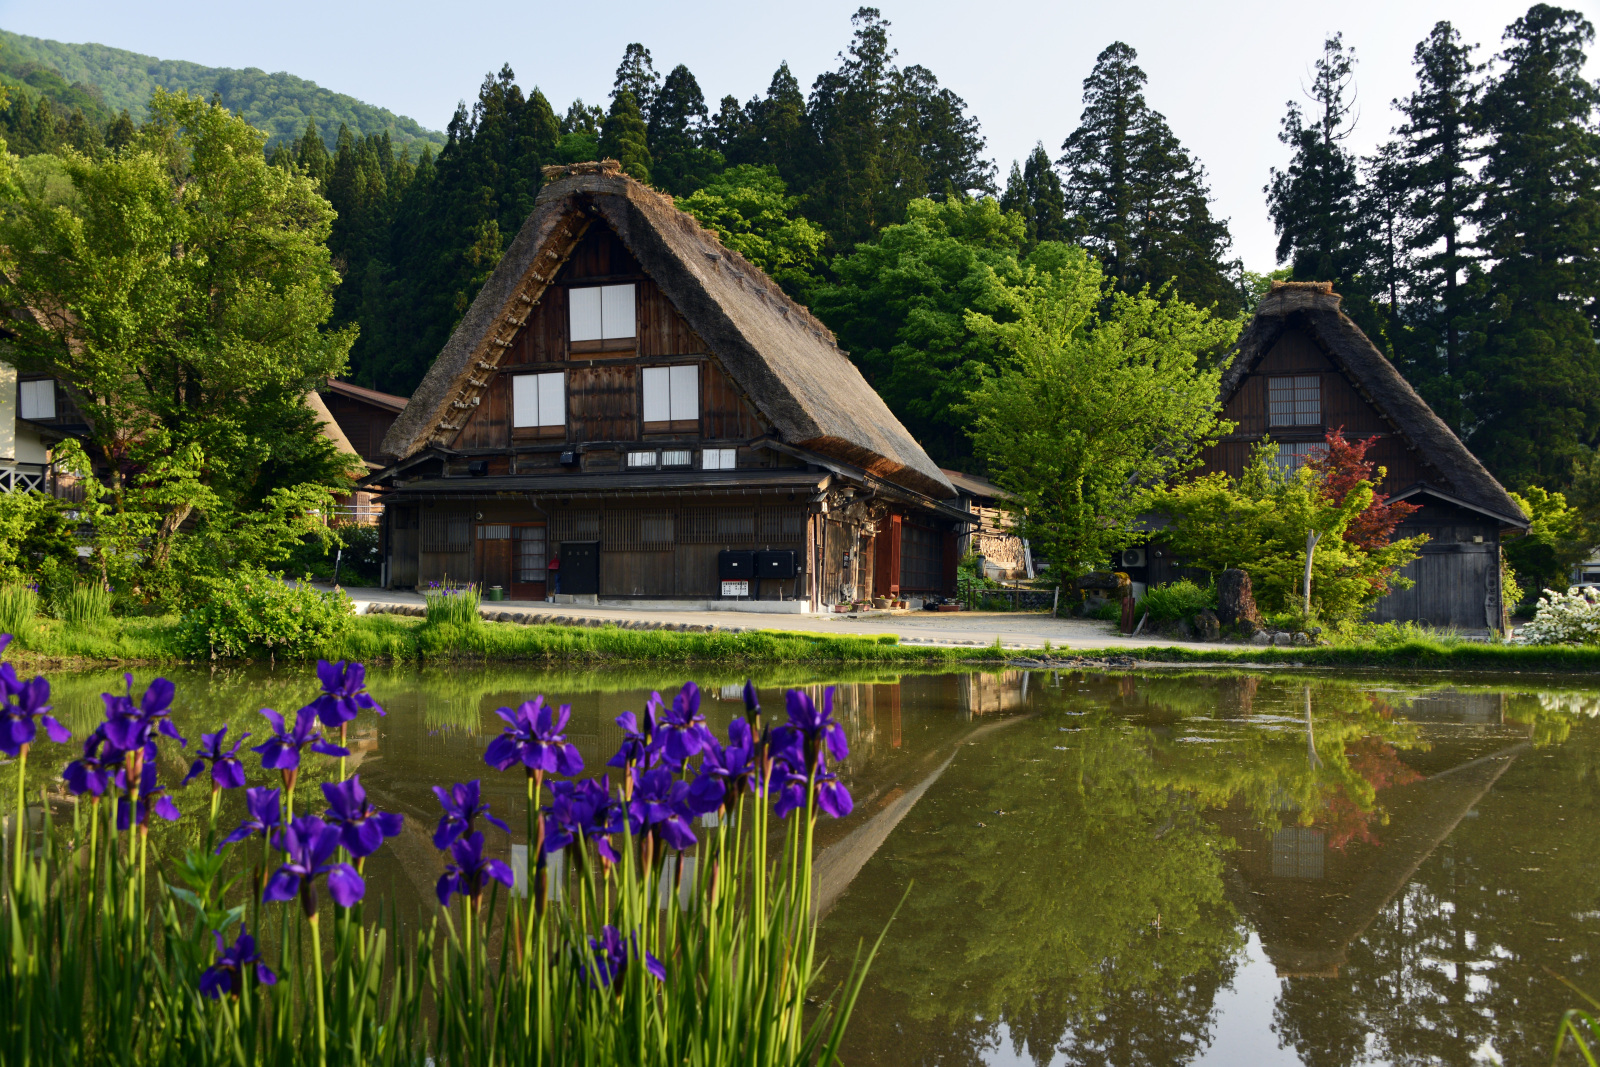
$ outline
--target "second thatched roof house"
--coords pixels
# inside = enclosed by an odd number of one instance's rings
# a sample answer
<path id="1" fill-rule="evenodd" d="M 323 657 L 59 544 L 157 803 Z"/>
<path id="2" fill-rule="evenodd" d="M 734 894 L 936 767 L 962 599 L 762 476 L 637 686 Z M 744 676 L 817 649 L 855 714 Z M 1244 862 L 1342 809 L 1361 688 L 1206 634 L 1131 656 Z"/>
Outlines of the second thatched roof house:
<path id="1" fill-rule="evenodd" d="M 967 524 L 951 484 L 861 376 L 826 328 L 761 272 L 672 203 L 605 162 L 548 168 L 536 207 L 380 446 L 396 460 L 371 480 L 386 487 L 388 584 L 408 587 L 449 578 L 500 587 L 511 599 L 630 599 L 733 607 L 757 599 L 799 610 L 879 595 L 913 599 L 953 591 L 956 532 Z"/>
<path id="2" fill-rule="evenodd" d="M 1366 457 L 1388 471 L 1378 490 L 1421 507 L 1400 526 L 1397 536 L 1429 535 L 1421 556 L 1402 573 L 1416 584 L 1382 598 L 1372 615 L 1378 621 L 1405 620 L 1467 630 L 1502 629 L 1500 538 L 1529 526 L 1520 507 L 1339 306 L 1342 299 L 1327 282 L 1277 283 L 1262 300 L 1236 347 L 1234 359 L 1221 381 L 1222 416 L 1236 425 L 1234 431 L 1205 452 L 1203 472 L 1243 473 L 1253 448 L 1270 436 L 1282 467 L 1296 467 L 1325 442 L 1328 432 L 1342 428 L 1348 439 L 1378 438 Z M 1177 575 L 1176 561 L 1153 545 L 1144 566 L 1128 569 L 1136 581 L 1163 582 Z"/>

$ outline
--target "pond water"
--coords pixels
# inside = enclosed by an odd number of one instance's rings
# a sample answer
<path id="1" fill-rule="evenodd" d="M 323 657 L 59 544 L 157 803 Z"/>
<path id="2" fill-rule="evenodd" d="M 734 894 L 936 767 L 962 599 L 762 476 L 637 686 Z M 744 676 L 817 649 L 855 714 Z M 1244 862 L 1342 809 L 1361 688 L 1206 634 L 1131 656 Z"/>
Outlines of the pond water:
<path id="1" fill-rule="evenodd" d="M 884 1064 L 1167 1064 L 1548 1063 L 1559 1012 L 1577 1001 L 1546 969 L 1600 992 L 1600 688 L 1562 679 L 1486 681 L 1281 674 L 1111 675 L 1015 671 L 995 674 L 821 676 L 803 672 L 756 676 L 767 708 L 781 707 L 782 686 L 834 684 L 853 753 L 840 769 L 856 799 L 852 816 L 820 827 L 817 871 L 824 950 L 843 962 L 895 917 L 855 1015 L 845 1062 Z M 556 672 L 497 670 L 372 672 L 371 689 L 390 714 L 357 720 L 352 759 L 376 805 L 407 814 L 407 830 L 367 863 L 369 882 L 408 913 L 428 904 L 440 866 L 429 839 L 438 812 L 430 787 L 480 776 L 493 807 L 519 828 L 522 778 L 495 774 L 480 761 L 500 706 L 540 693 L 573 705 L 570 733 L 589 767 L 598 770 L 621 738 L 611 719 L 682 680 L 624 671 Z M 172 674 L 180 689 L 175 721 L 191 739 L 223 722 L 260 732 L 262 704 L 292 712 L 315 689 L 307 671 Z M 121 684 L 118 675 L 89 673 L 54 678 L 57 711 L 80 738 L 99 720 L 101 691 Z M 718 728 L 739 711 L 740 676 L 697 675 Z M 201 819 L 188 818 L 154 831 L 167 852 L 198 839 Z M 163 754 L 162 778 L 175 784 L 184 769 L 175 749 Z M 177 795 L 181 809 L 204 813 L 200 785 Z M 56 770 L 41 757 L 28 768 L 41 787 Z"/>

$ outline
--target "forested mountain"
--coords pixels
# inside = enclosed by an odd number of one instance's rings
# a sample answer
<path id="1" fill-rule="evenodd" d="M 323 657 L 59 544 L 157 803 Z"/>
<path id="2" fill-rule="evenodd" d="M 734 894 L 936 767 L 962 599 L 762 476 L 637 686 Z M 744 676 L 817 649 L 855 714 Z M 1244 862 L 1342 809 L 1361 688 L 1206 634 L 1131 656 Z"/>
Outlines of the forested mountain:
<path id="1" fill-rule="evenodd" d="M 136 123 L 146 119 L 148 101 L 157 86 L 204 96 L 219 93 L 223 104 L 269 135 L 270 140 L 298 139 L 310 118 L 327 132 L 330 149 L 341 123 L 358 136 L 389 134 L 397 150 L 416 141 L 441 146 L 445 137 L 409 119 L 287 73 L 268 74 L 258 69 L 211 68 L 185 61 L 164 60 L 98 44 L 70 44 L 0 31 L 0 80 L 11 86 L 27 86 L 18 97 L 30 97 L 35 108 L 40 98 L 56 103 L 68 114 L 80 107 L 92 124 L 101 126 L 124 109 Z"/>

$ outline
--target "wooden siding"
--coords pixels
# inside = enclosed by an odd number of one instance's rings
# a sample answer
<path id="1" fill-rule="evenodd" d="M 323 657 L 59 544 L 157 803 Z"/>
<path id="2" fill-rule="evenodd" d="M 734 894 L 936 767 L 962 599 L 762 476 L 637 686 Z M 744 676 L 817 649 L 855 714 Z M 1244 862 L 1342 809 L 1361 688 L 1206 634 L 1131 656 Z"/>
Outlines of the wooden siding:
<path id="1" fill-rule="evenodd" d="M 1202 474 L 1222 471 L 1236 477 L 1242 474 L 1255 447 L 1267 436 L 1280 443 L 1323 441 L 1329 431 L 1342 428 L 1347 439 L 1379 438 L 1366 455 L 1387 471 L 1378 489 L 1389 494 L 1423 481 L 1443 483 L 1441 478 L 1332 362 L 1311 334 L 1298 329 L 1286 331 L 1224 406 L 1223 417 L 1237 425 L 1230 434 L 1202 452 Z M 1316 375 L 1320 381 L 1321 419 L 1316 425 L 1274 426 L 1269 425 L 1268 379 L 1285 375 Z"/>
<path id="2" fill-rule="evenodd" d="M 569 438 L 575 441 L 634 441 L 639 439 L 639 397 L 637 367 L 600 364 L 568 370 L 567 414 Z"/>
<path id="3" fill-rule="evenodd" d="M 393 457 L 381 451 L 381 441 L 399 413 L 375 407 L 339 393 L 328 391 L 320 394 L 329 412 L 363 460 L 381 463 L 392 462 Z"/>

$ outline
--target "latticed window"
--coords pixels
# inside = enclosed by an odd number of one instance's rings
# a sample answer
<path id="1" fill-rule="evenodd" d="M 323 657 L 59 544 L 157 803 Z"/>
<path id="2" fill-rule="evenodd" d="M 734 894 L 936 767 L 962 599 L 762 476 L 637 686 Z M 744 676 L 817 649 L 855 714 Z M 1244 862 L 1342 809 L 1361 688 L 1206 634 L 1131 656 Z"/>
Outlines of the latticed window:
<path id="1" fill-rule="evenodd" d="M 761 518 L 761 540 L 768 542 L 782 542 L 803 540 L 806 517 L 803 507 L 794 507 L 770 507 L 763 510 Z"/>
<path id="2" fill-rule="evenodd" d="M 555 531 L 553 539 L 560 542 L 573 541 L 581 542 L 601 540 L 600 513 L 596 511 L 557 512 L 554 518 Z"/>
<path id="3" fill-rule="evenodd" d="M 723 509 L 696 509 L 682 512 L 679 540 L 685 543 L 747 544 L 756 541 L 756 516 L 754 508 L 727 508 Z"/>
<path id="4" fill-rule="evenodd" d="M 665 550 L 674 547 L 676 528 L 675 515 L 672 511 L 633 509 L 607 510 L 604 519 L 604 543 L 608 550 Z"/>
<path id="5" fill-rule="evenodd" d="M 542 526 L 532 527 L 513 527 L 515 581 L 519 583 L 545 582 L 547 577 L 546 528 Z"/>
<path id="6" fill-rule="evenodd" d="M 469 552 L 472 547 L 472 518 L 468 513 L 424 513 L 423 524 L 422 552 Z"/>
<path id="7" fill-rule="evenodd" d="M 1316 375 L 1299 375 L 1295 376 L 1273 377 L 1268 379 L 1269 426 L 1320 426 L 1322 422 L 1320 399 L 1320 377 Z"/>
<path id="8" fill-rule="evenodd" d="M 1297 470 L 1309 459 L 1320 454 L 1325 448 L 1324 442 L 1279 442 L 1274 460 L 1279 469 L 1287 473 L 1292 473 Z"/>

